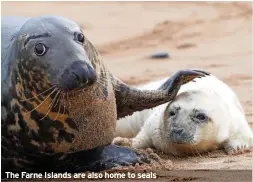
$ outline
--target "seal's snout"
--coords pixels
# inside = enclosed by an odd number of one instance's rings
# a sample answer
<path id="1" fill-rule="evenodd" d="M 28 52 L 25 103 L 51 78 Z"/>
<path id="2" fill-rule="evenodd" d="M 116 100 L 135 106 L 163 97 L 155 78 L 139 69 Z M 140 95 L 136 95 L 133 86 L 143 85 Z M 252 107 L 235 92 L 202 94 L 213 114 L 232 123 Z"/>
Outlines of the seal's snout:
<path id="1" fill-rule="evenodd" d="M 74 61 L 69 68 L 65 69 L 60 79 L 59 84 L 60 87 L 65 90 L 72 90 L 78 88 L 82 88 L 86 86 L 92 85 L 97 80 L 97 76 L 96 72 L 90 65 L 83 61 Z"/>
<path id="2" fill-rule="evenodd" d="M 178 143 L 186 143 L 190 140 L 191 140 L 192 137 L 188 135 L 184 128 L 173 128 L 170 133 L 169 139 L 170 138 L 173 142 Z"/>
<path id="3" fill-rule="evenodd" d="M 183 134 L 184 136 L 184 129 L 180 128 L 175 128 L 173 129 L 172 129 L 170 134 L 170 138 L 176 141 L 180 140 L 182 137 Z"/>

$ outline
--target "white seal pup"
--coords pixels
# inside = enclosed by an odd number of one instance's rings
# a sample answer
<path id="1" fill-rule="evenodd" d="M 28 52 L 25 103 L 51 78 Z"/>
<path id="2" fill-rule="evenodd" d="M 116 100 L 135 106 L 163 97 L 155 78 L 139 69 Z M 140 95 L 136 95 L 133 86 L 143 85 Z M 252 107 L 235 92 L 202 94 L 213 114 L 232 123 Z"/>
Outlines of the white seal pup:
<path id="1" fill-rule="evenodd" d="M 175 99 L 168 103 L 160 105 L 152 109 L 144 110 L 140 112 L 136 112 L 132 115 L 121 119 L 117 121 L 115 138 L 114 143 L 120 142 L 121 137 L 132 138 L 132 147 L 137 148 L 146 148 L 153 147 L 167 154 L 180 155 L 197 154 L 220 148 L 224 148 L 228 154 L 236 154 L 250 149 L 253 145 L 253 133 L 245 117 L 244 111 L 237 96 L 231 88 L 215 76 L 211 75 L 201 79 L 197 79 L 182 86 L 179 91 Z M 158 89 L 164 82 L 168 78 L 139 87 L 139 89 Z"/>

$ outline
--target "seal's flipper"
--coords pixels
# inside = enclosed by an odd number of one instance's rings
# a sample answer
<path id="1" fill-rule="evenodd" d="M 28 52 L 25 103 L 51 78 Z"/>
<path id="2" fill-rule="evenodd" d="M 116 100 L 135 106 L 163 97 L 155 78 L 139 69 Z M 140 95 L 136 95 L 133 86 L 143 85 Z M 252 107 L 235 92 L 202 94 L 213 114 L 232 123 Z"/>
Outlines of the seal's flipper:
<path id="1" fill-rule="evenodd" d="M 172 100 L 176 95 L 182 85 L 196 78 L 205 76 L 210 74 L 203 71 L 197 70 L 180 70 L 171 77 L 157 90 L 150 90 L 142 91 L 135 88 L 132 88 L 122 82 L 118 80 L 114 81 L 116 98 L 117 106 L 117 115 L 118 119 L 125 116 L 130 115 L 135 112 L 154 107 L 165 103 Z"/>
<path id="2" fill-rule="evenodd" d="M 125 147 L 117 146 L 112 144 L 110 145 L 96 148 L 91 150 L 83 151 L 67 155 L 59 160 L 61 161 L 57 167 L 58 168 L 53 171 L 63 172 L 64 171 L 73 172 L 77 172 L 92 171 L 96 172 L 110 169 L 114 167 L 118 167 L 130 165 L 135 165 L 133 164 L 139 163 L 148 162 L 144 155 L 135 153 L 134 151 L 129 148 Z"/>
<path id="3" fill-rule="evenodd" d="M 246 142 L 242 140 L 236 139 L 237 140 L 228 141 L 224 143 L 224 147 L 225 151 L 228 155 L 232 155 L 241 154 L 247 152 L 252 151 L 252 146 L 249 146 L 248 142 Z"/>
<path id="4" fill-rule="evenodd" d="M 245 132 L 246 131 L 247 131 L 246 128 L 244 132 L 246 133 L 238 133 L 233 136 L 232 136 L 225 142 L 224 142 L 223 146 L 225 150 L 226 153 L 230 155 L 234 155 L 243 153 L 248 152 L 253 150 L 253 138 L 252 133 L 248 132 Z"/>

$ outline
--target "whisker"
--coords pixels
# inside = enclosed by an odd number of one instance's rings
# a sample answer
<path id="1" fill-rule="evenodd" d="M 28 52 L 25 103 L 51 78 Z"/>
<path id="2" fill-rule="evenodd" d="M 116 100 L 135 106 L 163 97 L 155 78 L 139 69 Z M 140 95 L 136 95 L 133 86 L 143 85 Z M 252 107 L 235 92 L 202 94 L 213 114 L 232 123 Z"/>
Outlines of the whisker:
<path id="1" fill-rule="evenodd" d="M 102 89 L 106 87 L 103 87 L 103 85 L 102 85 L 98 82 L 97 88 L 103 97 L 105 97 L 104 93 L 104 94 Z M 101 88 L 102 86 L 103 88 Z"/>
<path id="2" fill-rule="evenodd" d="M 105 89 L 105 80 L 101 79 L 96 81 L 98 82 L 96 83 L 100 83 L 102 87 L 103 86 Z"/>
<path id="3" fill-rule="evenodd" d="M 36 96 L 26 99 L 23 99 L 19 100 L 23 102 L 24 101 L 28 101 L 34 99 L 34 98 L 39 96 L 53 88 L 57 86 L 55 85 L 53 85 L 53 86 L 49 88 L 41 93 L 36 95 Z"/>
<path id="4" fill-rule="evenodd" d="M 111 77 L 114 81 L 115 77 L 111 75 L 109 71 L 105 70 L 106 75 L 101 75 L 100 79 L 97 81 L 103 84 L 104 86 L 104 82 L 107 82 L 107 77 L 105 76 L 109 76 L 110 79 Z M 117 81 L 112 84 L 114 89 L 117 91 L 119 91 L 119 88 L 116 86 L 120 85 Z"/>
<path id="5" fill-rule="evenodd" d="M 199 152 L 197 148 L 195 148 L 193 149 L 197 152 L 198 156 L 202 157 L 203 159 L 203 157 Z"/>
<path id="6" fill-rule="evenodd" d="M 65 101 L 65 97 L 64 99 L 65 93 L 63 93 L 63 100 L 64 108 L 63 115 L 62 113 L 60 117 L 65 114 L 65 107 L 66 109 Z"/>
<path id="7" fill-rule="evenodd" d="M 48 108 L 49 108 L 45 116 L 39 120 L 42 120 L 48 115 L 51 110 L 52 107 L 54 103 L 56 98 L 57 98 L 58 94 L 62 91 L 59 90 L 56 95 L 53 99 L 51 103 Z"/>
<path id="8" fill-rule="evenodd" d="M 56 119 L 55 117 L 54 121 L 58 118 L 61 106 L 61 103 L 63 102 L 60 101 L 60 103 L 57 114 Z M 58 100 L 56 104 L 56 107 L 58 102 L 60 99 L 61 100 L 62 96 L 62 93 L 61 93 L 59 98 L 58 99 Z"/>
<path id="9" fill-rule="evenodd" d="M 103 82 L 102 82 L 99 80 L 98 79 L 97 83 L 104 88 L 105 87 Z"/>
<path id="10" fill-rule="evenodd" d="M 190 148 L 191 152 L 194 156 L 195 154 L 195 152 L 193 148 L 191 146 Z"/>
<path id="11" fill-rule="evenodd" d="M 56 107 L 60 99 L 60 98 L 62 94 L 60 89 L 59 93 L 60 91 L 60 95 L 57 100 L 54 106 L 52 107 Z"/>
<path id="12" fill-rule="evenodd" d="M 57 89 L 56 87 L 42 102 L 40 104 L 30 111 L 26 113 L 25 114 L 25 115 L 31 113 L 32 112 L 42 105 Z"/>

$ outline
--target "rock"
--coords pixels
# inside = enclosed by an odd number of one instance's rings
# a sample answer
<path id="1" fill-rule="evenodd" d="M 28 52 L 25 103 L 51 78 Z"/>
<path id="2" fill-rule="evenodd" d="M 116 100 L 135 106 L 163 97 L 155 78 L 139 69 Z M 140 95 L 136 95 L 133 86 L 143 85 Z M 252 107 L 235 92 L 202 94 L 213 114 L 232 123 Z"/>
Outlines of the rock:
<path id="1" fill-rule="evenodd" d="M 153 59 L 160 59 L 169 58 L 169 54 L 166 52 L 158 52 L 151 55 L 152 60 Z"/>

